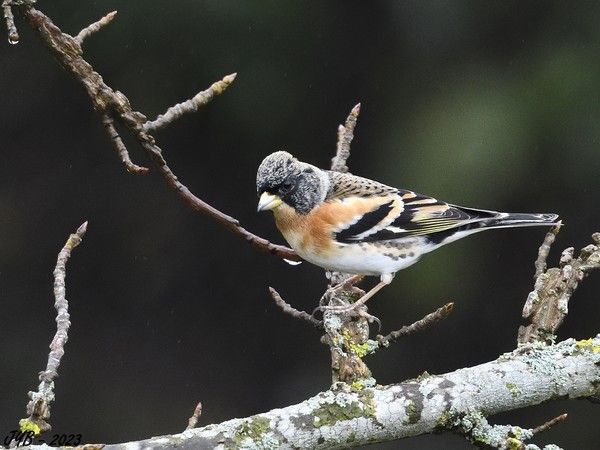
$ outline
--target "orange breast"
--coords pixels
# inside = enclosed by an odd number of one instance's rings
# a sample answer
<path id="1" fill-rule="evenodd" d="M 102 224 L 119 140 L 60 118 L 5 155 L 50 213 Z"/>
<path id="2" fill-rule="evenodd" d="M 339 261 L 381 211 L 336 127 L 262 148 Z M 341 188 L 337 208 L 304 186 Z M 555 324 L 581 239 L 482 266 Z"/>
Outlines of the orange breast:
<path id="1" fill-rule="evenodd" d="M 336 232 L 345 228 L 357 220 L 364 214 L 390 201 L 390 197 L 356 198 L 324 202 L 306 215 L 299 214 L 290 206 L 283 204 L 274 210 L 276 225 L 291 246 L 300 253 L 315 253 L 324 254 L 336 251 L 336 245 L 332 235 Z"/>

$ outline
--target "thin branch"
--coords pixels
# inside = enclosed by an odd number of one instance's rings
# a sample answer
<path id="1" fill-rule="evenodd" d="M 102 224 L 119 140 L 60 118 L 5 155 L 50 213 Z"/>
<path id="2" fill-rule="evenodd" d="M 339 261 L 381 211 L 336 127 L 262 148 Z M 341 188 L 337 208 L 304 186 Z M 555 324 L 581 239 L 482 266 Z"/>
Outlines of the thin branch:
<path id="1" fill-rule="evenodd" d="M 241 226 L 238 220 L 222 212 L 198 198 L 182 183 L 168 166 L 160 148 L 156 143 L 154 138 L 143 128 L 147 120 L 143 114 L 133 109 L 128 99 L 123 93 L 113 90 L 83 57 L 80 45 L 74 38 L 64 33 L 46 16 L 40 11 L 30 6 L 19 6 L 32 28 L 63 67 L 84 87 L 95 109 L 102 114 L 108 113 L 115 120 L 121 123 L 135 138 L 151 159 L 168 186 L 174 190 L 189 207 L 208 216 L 258 249 L 269 252 L 283 259 L 299 262 L 300 259 L 293 250 L 287 247 L 274 244 L 248 231 Z"/>
<path id="2" fill-rule="evenodd" d="M 134 164 L 130 158 L 128 151 L 117 131 L 112 118 L 107 112 L 102 115 L 102 122 L 108 135 L 109 135 L 117 154 L 125 166 L 127 171 L 131 173 L 144 174 L 148 172 L 148 168 Z"/>
<path id="3" fill-rule="evenodd" d="M 441 307 L 410 325 L 402 327 L 401 329 L 394 331 L 385 336 L 379 335 L 376 338 L 380 345 L 387 347 L 391 343 L 400 338 L 421 331 L 430 326 L 448 317 L 453 310 L 454 306 L 454 302 L 450 302 Z"/>
<path id="4" fill-rule="evenodd" d="M 452 431 L 462 435 L 478 447 L 498 449 L 505 450 L 509 449 L 520 450 L 542 450 L 536 444 L 524 444 L 534 437 L 537 429 L 528 429 L 517 426 L 507 425 L 492 425 L 480 411 L 474 410 L 466 413 L 456 415 L 450 425 Z M 561 420 L 561 416 L 540 427 L 541 431 L 545 430 L 557 422 Z M 555 445 L 544 446 L 544 450 L 563 450 Z M 542 429 L 545 425 L 549 425 Z"/>
<path id="5" fill-rule="evenodd" d="M 331 169 L 332 171 L 343 172 L 348 172 L 347 161 L 350 155 L 350 146 L 354 136 L 353 132 L 356 125 L 358 116 L 360 112 L 361 103 L 357 103 L 352 109 L 346 120 L 344 125 L 339 125 L 338 130 L 336 150 L 336 155 L 332 158 Z"/>
<path id="6" fill-rule="evenodd" d="M 70 325 L 65 285 L 66 269 L 66 264 L 71 254 L 72 250 L 80 244 L 87 230 L 87 220 L 70 236 L 58 255 L 54 275 L 54 291 L 55 301 L 54 305 L 57 311 L 56 323 L 57 331 L 51 343 L 46 369 L 39 374 L 40 384 L 37 392 L 29 392 L 30 401 L 27 405 L 28 418 L 22 419 L 19 423 L 22 431 L 32 431 L 37 435 L 41 432 L 50 430 L 51 426 L 46 421 L 50 416 L 50 404 L 54 399 L 54 380 L 58 375 L 58 370 L 64 351 L 64 347 L 68 339 L 68 332 Z"/>
<path id="7" fill-rule="evenodd" d="M 78 43 L 80 45 L 82 45 L 84 40 L 101 29 L 107 25 L 113 20 L 117 13 L 117 11 L 112 11 L 97 21 L 91 24 L 80 31 L 74 38 Z"/>
<path id="8" fill-rule="evenodd" d="M 547 266 L 546 261 L 550 251 L 551 247 L 555 240 L 557 235 L 560 230 L 561 226 L 561 222 L 559 220 L 559 224 L 554 227 L 546 234 L 542 244 L 539 248 L 538 252 L 538 256 L 534 264 L 536 270 L 535 271 L 534 279 L 537 279 L 541 274 L 545 272 Z"/>
<path id="9" fill-rule="evenodd" d="M 273 288 L 269 287 L 270 294 L 273 299 L 278 307 L 285 313 L 297 319 L 304 320 L 310 323 L 317 328 L 324 329 L 323 322 L 317 319 L 306 312 L 297 310 L 288 303 L 284 301 L 278 292 Z"/>
<path id="10" fill-rule="evenodd" d="M 207 89 L 197 94 L 192 98 L 188 100 L 170 107 L 164 114 L 160 115 L 153 121 L 149 121 L 144 124 L 144 130 L 148 132 L 155 131 L 165 126 L 178 119 L 185 114 L 196 112 L 201 107 L 209 103 L 214 97 L 223 93 L 233 82 L 238 74 L 233 73 L 214 83 Z"/>
<path id="11" fill-rule="evenodd" d="M 10 44 L 17 44 L 20 38 L 14 21 L 14 16 L 11 7 L 12 2 L 9 0 L 4 0 L 2 3 L 3 14 L 5 21 L 8 33 L 8 40 Z"/>
<path id="12" fill-rule="evenodd" d="M 200 402 L 199 401 L 194 411 L 192 416 L 189 418 L 188 423 L 186 430 L 189 430 L 195 428 L 200 417 L 202 413 L 202 403 Z"/>
<path id="13" fill-rule="evenodd" d="M 564 421 L 568 418 L 568 414 L 564 413 L 554 418 L 535 428 L 532 431 L 534 435 L 543 432 Z"/>

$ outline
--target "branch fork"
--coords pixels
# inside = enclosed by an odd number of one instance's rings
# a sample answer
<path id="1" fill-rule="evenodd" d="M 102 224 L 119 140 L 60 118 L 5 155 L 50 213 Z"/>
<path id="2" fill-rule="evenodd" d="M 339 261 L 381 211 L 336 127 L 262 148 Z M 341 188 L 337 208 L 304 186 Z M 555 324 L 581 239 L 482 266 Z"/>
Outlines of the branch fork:
<path id="1" fill-rule="evenodd" d="M 94 108 L 100 115 L 105 129 L 118 155 L 128 172 L 144 175 L 149 169 L 132 162 L 127 149 L 117 130 L 116 122 L 129 132 L 144 151 L 165 182 L 190 208 L 211 218 L 258 249 L 291 261 L 301 260 L 293 250 L 285 246 L 274 244 L 263 238 L 252 233 L 241 226 L 238 220 L 224 213 L 193 194 L 190 189 L 181 182 L 168 165 L 163 152 L 150 132 L 165 126 L 186 113 L 192 112 L 209 101 L 215 96 L 222 93 L 235 79 L 235 74 L 228 75 L 191 99 L 168 109 L 165 113 L 154 121 L 148 121 L 144 114 L 134 110 L 125 94 L 111 88 L 83 57 L 82 43 L 87 37 L 103 28 L 116 16 L 114 12 L 108 14 L 98 21 L 85 28 L 74 37 L 63 32 L 44 14 L 24 1 L 11 1 L 10 5 L 18 7 L 28 22 L 61 65 L 83 86 L 91 101 Z"/>

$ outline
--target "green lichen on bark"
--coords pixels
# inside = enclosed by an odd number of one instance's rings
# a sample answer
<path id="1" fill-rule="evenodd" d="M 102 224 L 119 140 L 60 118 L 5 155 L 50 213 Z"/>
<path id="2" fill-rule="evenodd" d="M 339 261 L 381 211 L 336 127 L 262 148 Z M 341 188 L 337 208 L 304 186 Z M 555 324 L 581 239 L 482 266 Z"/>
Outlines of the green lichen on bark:
<path id="1" fill-rule="evenodd" d="M 509 383 L 511 382 L 507 383 L 506 382 L 506 387 L 514 399 L 515 398 L 519 396 L 521 392 L 519 388 L 513 383 Z"/>
<path id="2" fill-rule="evenodd" d="M 237 428 L 233 437 L 233 442 L 236 446 L 240 446 L 246 439 L 250 439 L 253 442 L 258 442 L 262 440 L 265 434 L 270 429 L 270 420 L 264 417 L 256 416 L 246 421 L 245 421 Z"/>
<path id="3" fill-rule="evenodd" d="M 345 399 L 341 401 L 324 401 L 320 402 L 317 408 L 313 410 L 312 414 L 314 418 L 314 427 L 320 427 L 328 425 L 333 425 L 340 421 L 349 420 L 360 418 L 374 418 L 376 413 L 376 406 L 374 400 L 374 393 L 369 389 L 364 389 L 358 393 L 358 399 Z"/>
<path id="4" fill-rule="evenodd" d="M 333 425 L 339 421 L 353 419 L 366 416 L 362 406 L 357 402 L 353 402 L 348 405 L 340 405 L 336 403 L 322 403 L 321 406 L 313 411 L 314 419 L 314 425 L 317 427 L 328 425 Z"/>
<path id="5" fill-rule="evenodd" d="M 439 432 L 444 431 L 453 427 L 456 419 L 454 415 L 448 411 L 443 411 L 441 415 L 437 418 L 435 430 Z"/>
<path id="6" fill-rule="evenodd" d="M 421 411 L 420 411 L 412 400 L 407 401 L 406 410 L 406 418 L 403 423 L 407 425 L 416 423 L 420 420 L 421 416 Z"/>

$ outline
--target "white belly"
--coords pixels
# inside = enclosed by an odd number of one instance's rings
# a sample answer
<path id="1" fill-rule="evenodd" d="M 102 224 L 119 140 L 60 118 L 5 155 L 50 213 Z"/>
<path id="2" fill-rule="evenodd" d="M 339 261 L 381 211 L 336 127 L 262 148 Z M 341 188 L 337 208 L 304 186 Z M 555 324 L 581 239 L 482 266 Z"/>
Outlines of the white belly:
<path id="1" fill-rule="evenodd" d="M 387 247 L 383 244 L 342 244 L 332 252 L 322 253 L 303 251 L 299 248 L 294 250 L 304 259 L 328 270 L 347 273 L 377 276 L 384 274 L 392 274 L 417 262 L 424 252 L 428 250 L 419 239 L 399 245 Z"/>

